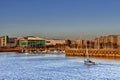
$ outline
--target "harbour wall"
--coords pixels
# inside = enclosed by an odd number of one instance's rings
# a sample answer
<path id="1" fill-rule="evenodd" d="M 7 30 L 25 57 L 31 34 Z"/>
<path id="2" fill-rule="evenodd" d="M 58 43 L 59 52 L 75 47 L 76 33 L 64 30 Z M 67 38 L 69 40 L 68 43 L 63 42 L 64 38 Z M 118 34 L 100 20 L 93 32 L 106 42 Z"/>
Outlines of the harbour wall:
<path id="1" fill-rule="evenodd" d="M 42 48 L 23 48 L 17 47 L 15 48 L 0 48 L 0 52 L 15 52 L 28 51 L 39 51 L 52 50 L 52 51 L 54 50 L 58 50 L 61 51 L 59 50 L 63 51 L 65 51 L 61 49 L 49 48 L 50 49 Z"/>
<path id="2" fill-rule="evenodd" d="M 94 57 L 120 57 L 120 50 L 112 49 L 88 49 L 88 52 L 89 56 Z M 67 56 L 85 56 L 86 50 L 87 49 L 69 49 L 65 50 L 66 57 Z"/>
<path id="3" fill-rule="evenodd" d="M 19 48 L 0 48 L 0 52 L 18 52 L 19 50 Z"/>

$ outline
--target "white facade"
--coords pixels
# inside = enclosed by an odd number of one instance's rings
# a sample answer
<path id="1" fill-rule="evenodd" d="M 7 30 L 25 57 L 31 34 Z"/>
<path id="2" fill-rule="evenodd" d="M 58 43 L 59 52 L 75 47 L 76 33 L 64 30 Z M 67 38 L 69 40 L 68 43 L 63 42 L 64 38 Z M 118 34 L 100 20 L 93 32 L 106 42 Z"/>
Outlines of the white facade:
<path id="1" fill-rule="evenodd" d="M 67 42 L 64 40 L 46 40 L 46 43 L 44 44 L 48 45 L 52 45 L 61 44 L 65 44 Z"/>
<path id="2" fill-rule="evenodd" d="M 45 39 L 38 37 L 33 36 L 29 36 L 28 39 L 29 40 L 45 40 Z"/>
<path id="3" fill-rule="evenodd" d="M 25 37 L 19 37 L 16 39 L 21 40 L 44 40 L 46 39 L 34 36 L 29 36 Z"/>

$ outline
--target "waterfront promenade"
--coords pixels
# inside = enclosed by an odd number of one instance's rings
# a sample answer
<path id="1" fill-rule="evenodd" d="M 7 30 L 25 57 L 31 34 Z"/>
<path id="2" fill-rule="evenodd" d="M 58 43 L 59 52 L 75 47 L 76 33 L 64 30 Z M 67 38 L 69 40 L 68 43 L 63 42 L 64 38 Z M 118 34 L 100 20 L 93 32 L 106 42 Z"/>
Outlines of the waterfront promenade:
<path id="1" fill-rule="evenodd" d="M 120 57 L 120 50 L 116 49 L 88 49 L 89 56 L 96 57 Z M 67 49 L 65 50 L 66 56 L 85 56 L 86 50 L 87 49 Z"/>
<path id="2" fill-rule="evenodd" d="M 118 49 L 88 49 L 89 56 L 94 57 L 120 57 L 120 50 Z M 47 49 L 43 48 L 21 48 L 17 47 L 15 48 L 0 48 L 0 52 L 14 52 L 27 51 L 38 51 L 51 50 L 57 50 L 55 48 L 51 48 Z M 65 55 L 68 56 L 85 56 L 86 50 L 87 49 L 75 49 L 71 48 L 69 49 L 65 49 Z M 62 49 L 61 51 L 63 51 Z"/>

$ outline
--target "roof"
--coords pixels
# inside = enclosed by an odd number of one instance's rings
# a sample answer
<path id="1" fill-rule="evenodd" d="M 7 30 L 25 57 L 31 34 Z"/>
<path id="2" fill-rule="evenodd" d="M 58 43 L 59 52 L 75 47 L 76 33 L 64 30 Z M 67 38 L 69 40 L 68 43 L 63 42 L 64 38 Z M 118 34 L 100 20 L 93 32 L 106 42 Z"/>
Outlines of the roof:
<path id="1" fill-rule="evenodd" d="M 20 37 L 17 39 L 22 40 L 44 40 L 46 39 L 34 36 L 29 36 L 25 37 Z"/>

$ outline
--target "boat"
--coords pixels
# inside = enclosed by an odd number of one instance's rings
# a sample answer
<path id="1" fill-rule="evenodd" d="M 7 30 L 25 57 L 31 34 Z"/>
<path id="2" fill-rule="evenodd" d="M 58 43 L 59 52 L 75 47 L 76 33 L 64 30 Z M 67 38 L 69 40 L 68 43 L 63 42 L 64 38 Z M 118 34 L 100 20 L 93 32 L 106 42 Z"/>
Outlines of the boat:
<path id="1" fill-rule="evenodd" d="M 24 54 L 28 55 L 29 53 L 29 51 L 27 50 L 25 50 Z"/>
<path id="2" fill-rule="evenodd" d="M 28 55 L 30 53 L 27 52 L 24 54 Z"/>
<path id="3" fill-rule="evenodd" d="M 49 51 L 45 50 L 43 51 L 41 52 L 43 53 L 47 53 Z"/>
<path id="4" fill-rule="evenodd" d="M 84 61 L 84 64 L 91 65 L 95 65 L 95 62 L 91 61 L 89 57 L 88 50 L 86 50 Z"/>

